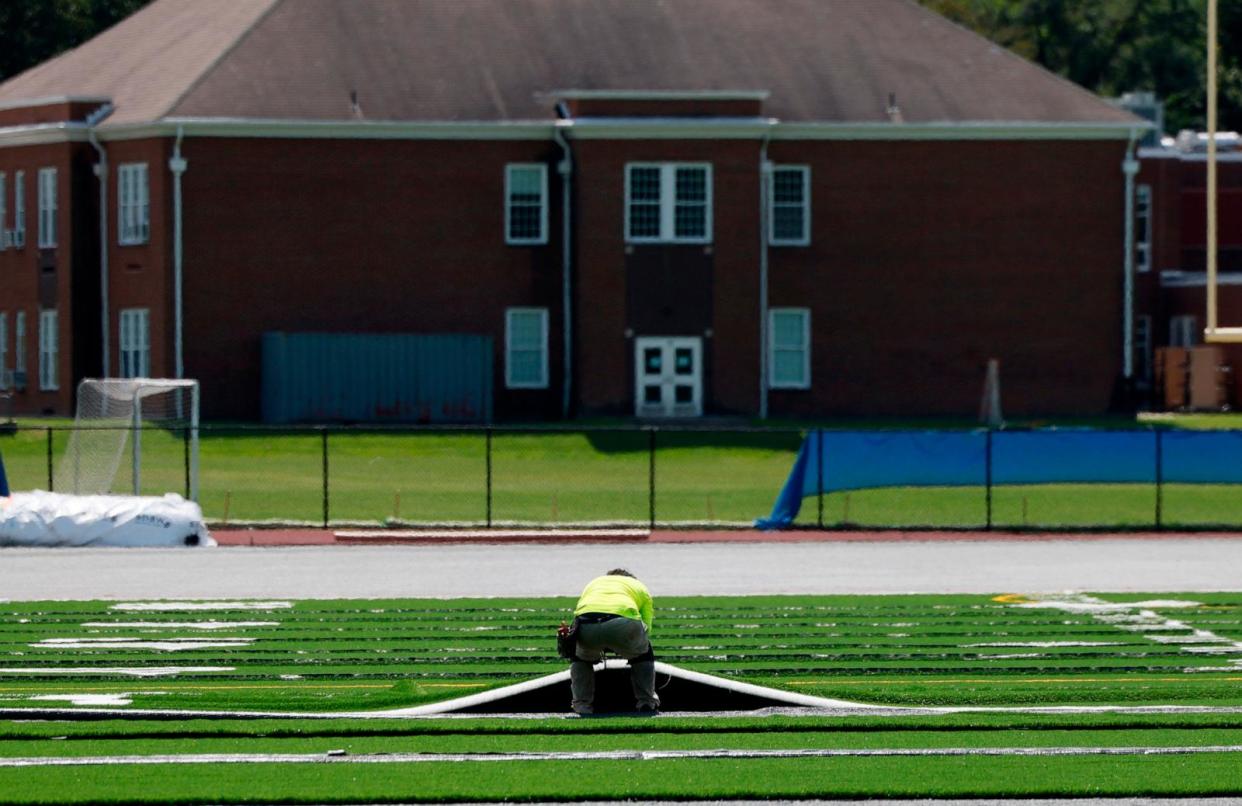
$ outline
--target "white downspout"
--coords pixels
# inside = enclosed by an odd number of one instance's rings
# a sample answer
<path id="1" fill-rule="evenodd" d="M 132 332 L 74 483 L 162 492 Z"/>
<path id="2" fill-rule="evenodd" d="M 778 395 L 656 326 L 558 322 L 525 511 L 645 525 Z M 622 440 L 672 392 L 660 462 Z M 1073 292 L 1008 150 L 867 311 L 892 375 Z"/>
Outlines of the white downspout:
<path id="1" fill-rule="evenodd" d="M 99 142 L 95 127 L 114 110 L 112 104 L 105 104 L 90 115 L 85 121 L 88 128 L 88 139 L 98 156 L 98 161 L 93 167 L 93 171 L 99 182 L 99 227 L 101 318 L 101 348 L 102 354 L 101 375 L 105 378 L 110 377 L 110 330 L 108 238 L 108 164 L 106 151 Z"/>
<path id="2" fill-rule="evenodd" d="M 181 145 L 183 137 L 183 127 L 179 125 L 177 131 L 173 154 L 169 161 L 169 168 L 173 175 L 174 187 L 173 211 L 174 227 L 173 260 L 174 266 L 174 332 L 175 378 L 180 379 L 184 377 L 183 334 L 183 292 L 182 288 L 183 266 L 183 226 L 182 177 L 188 166 L 188 162 L 181 154 Z"/>
<path id="3" fill-rule="evenodd" d="M 766 421 L 768 415 L 768 320 L 769 224 L 768 220 L 769 214 L 768 194 L 772 173 L 772 165 L 768 158 L 768 148 L 771 132 L 770 128 L 765 133 L 762 140 L 759 158 L 759 178 L 760 182 L 759 195 L 759 228 L 760 232 L 759 251 L 759 346 L 760 350 L 759 363 L 759 418 Z"/>
<path id="4" fill-rule="evenodd" d="M 572 357 L 571 259 L 572 255 L 571 226 L 573 158 L 569 143 L 562 128 L 572 124 L 558 124 L 553 131 L 555 141 L 562 150 L 563 158 L 557 166 L 562 182 L 562 295 L 563 343 L 562 419 L 568 419 L 571 405 Z"/>
<path id="5" fill-rule="evenodd" d="M 1139 136 L 1137 130 L 1131 130 L 1125 159 L 1122 168 L 1125 178 L 1125 211 L 1123 243 L 1124 256 L 1123 347 L 1123 377 L 1128 383 L 1133 377 L 1133 351 L 1134 293 L 1134 196 L 1135 178 L 1141 165 L 1135 158 L 1136 142 Z"/>

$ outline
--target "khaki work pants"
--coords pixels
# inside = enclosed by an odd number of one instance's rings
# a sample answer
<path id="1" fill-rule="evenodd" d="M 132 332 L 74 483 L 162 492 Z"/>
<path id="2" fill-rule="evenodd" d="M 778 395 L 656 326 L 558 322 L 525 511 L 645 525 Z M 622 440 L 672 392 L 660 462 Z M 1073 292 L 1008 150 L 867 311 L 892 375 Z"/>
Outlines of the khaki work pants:
<path id="1" fill-rule="evenodd" d="M 578 714 L 592 714 L 595 691 L 595 677 L 593 664 L 601 660 L 607 651 L 622 658 L 631 659 L 630 670 L 631 687 L 638 707 L 657 709 L 661 701 L 655 691 L 655 677 L 654 660 L 633 661 L 632 659 L 649 654 L 651 646 L 643 621 L 622 617 L 618 617 L 596 623 L 579 623 L 576 653 L 577 657 L 571 664 L 572 709 Z"/>

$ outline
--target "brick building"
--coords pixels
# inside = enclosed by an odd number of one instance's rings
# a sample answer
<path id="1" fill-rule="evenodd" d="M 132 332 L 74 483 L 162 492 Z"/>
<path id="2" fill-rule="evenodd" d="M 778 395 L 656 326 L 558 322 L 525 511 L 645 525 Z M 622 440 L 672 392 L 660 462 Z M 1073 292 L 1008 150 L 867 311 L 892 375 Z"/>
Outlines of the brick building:
<path id="1" fill-rule="evenodd" d="M 255 418 L 260 413 L 261 337 L 270 332 L 485 334 L 495 346 L 494 411 L 502 419 L 608 414 L 641 416 L 961 415 L 976 411 L 987 358 L 1001 359 L 1005 410 L 1012 413 L 1089 414 L 1107 409 L 1123 371 L 1127 164 L 1146 123 L 906 0 L 160 0 L 81 47 L 0 84 L 0 169 L 6 249 L 0 250 L 0 310 L 6 371 L 19 370 L 18 411 L 69 413 L 76 379 L 104 374 L 198 377 L 206 417 Z"/>
<path id="2" fill-rule="evenodd" d="M 1188 132 L 1138 151 L 1142 166 L 1136 185 L 1136 246 L 1135 375 L 1141 389 L 1148 387 L 1153 378 L 1155 350 L 1162 346 L 1192 346 L 1202 344 L 1206 315 L 1206 135 Z M 1217 176 L 1218 254 L 1218 324 L 1223 327 L 1242 327 L 1242 143 L 1235 132 L 1218 134 Z M 1231 403 L 1236 406 L 1242 399 L 1242 344 L 1222 344 L 1224 359 L 1233 368 Z M 1158 407 L 1162 401 L 1157 393 L 1151 402 Z"/>

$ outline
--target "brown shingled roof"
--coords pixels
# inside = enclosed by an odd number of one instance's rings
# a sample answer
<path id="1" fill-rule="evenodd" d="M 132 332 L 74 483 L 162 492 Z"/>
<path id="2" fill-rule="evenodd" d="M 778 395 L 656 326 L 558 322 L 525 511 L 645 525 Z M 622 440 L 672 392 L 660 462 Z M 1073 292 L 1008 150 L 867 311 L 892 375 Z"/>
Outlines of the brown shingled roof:
<path id="1" fill-rule="evenodd" d="M 892 92 L 906 122 L 1007 122 L 1128 123 L 1136 120 L 1088 92 L 906 0 L 157 0 L 151 6 L 79 48 L 0 85 L 0 102 L 26 97 L 90 93 L 113 96 L 118 109 L 106 125 L 174 117 L 196 117 L 468 121 L 548 119 L 550 111 L 549 90 L 769 90 L 764 112 L 787 121 L 882 122 Z M 355 91 L 360 113 L 350 104 Z"/>
<path id="2" fill-rule="evenodd" d="M 56 96 L 110 96 L 116 108 L 108 120 L 109 124 L 145 122 L 161 119 L 235 45 L 256 22 L 280 0 L 158 0 L 136 14 L 75 49 L 24 72 L 0 85 L 0 103 Z"/>

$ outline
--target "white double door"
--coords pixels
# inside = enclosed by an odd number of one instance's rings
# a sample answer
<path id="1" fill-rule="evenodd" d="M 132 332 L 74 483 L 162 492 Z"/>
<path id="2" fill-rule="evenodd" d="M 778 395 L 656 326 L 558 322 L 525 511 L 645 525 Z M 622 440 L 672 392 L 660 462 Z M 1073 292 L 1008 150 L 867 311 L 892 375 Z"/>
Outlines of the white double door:
<path id="1" fill-rule="evenodd" d="M 695 337 L 636 337 L 635 342 L 636 357 L 635 412 L 637 417 L 694 417 L 702 415 L 702 339 Z"/>

